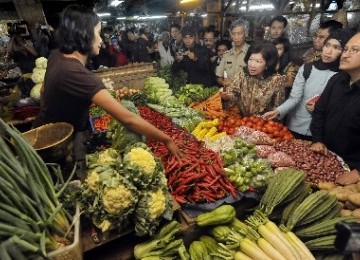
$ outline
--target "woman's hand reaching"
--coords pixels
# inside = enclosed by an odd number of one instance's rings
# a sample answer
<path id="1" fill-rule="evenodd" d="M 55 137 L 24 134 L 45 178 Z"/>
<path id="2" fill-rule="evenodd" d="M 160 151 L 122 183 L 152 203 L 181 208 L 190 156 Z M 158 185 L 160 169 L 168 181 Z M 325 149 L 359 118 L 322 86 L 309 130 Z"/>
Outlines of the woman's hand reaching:
<path id="1" fill-rule="evenodd" d="M 326 155 L 328 154 L 328 150 L 326 146 L 322 143 L 321 142 L 317 142 L 311 145 L 311 150 L 312 150 L 319 153 Z"/>
<path id="2" fill-rule="evenodd" d="M 185 155 L 183 151 L 171 140 L 165 143 L 166 146 L 169 150 L 177 159 L 177 160 L 181 161 L 181 160 Z"/>
<path id="3" fill-rule="evenodd" d="M 262 118 L 265 120 L 271 120 L 277 117 L 280 113 L 279 111 L 275 109 L 275 110 L 270 111 L 265 113 L 266 114 L 263 114 Z"/>

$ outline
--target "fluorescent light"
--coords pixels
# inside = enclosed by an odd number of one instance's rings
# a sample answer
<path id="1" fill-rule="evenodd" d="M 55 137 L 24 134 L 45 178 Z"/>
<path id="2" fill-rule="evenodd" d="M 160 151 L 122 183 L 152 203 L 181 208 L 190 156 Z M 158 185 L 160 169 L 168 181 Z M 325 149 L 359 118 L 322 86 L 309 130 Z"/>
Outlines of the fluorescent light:
<path id="1" fill-rule="evenodd" d="M 126 20 L 126 17 L 118 17 L 115 19 L 120 20 Z"/>
<path id="2" fill-rule="evenodd" d="M 120 4 L 124 2 L 125 1 L 117 0 L 113 0 L 110 4 L 110 6 L 116 7 Z"/>
<path id="3" fill-rule="evenodd" d="M 256 5 L 250 6 L 249 10 L 253 11 L 257 10 L 261 10 L 268 9 L 266 10 L 273 9 L 274 9 L 274 6 L 271 4 L 263 4 L 261 5 Z"/>
<path id="4" fill-rule="evenodd" d="M 112 14 L 108 13 L 98 13 L 97 15 L 100 17 L 110 16 Z"/>
<path id="5" fill-rule="evenodd" d="M 168 17 L 164 15 L 155 15 L 153 16 L 141 16 L 136 19 L 141 20 L 156 19 L 163 19 Z"/>
<path id="6" fill-rule="evenodd" d="M 194 2 L 197 0 L 181 0 L 180 3 L 180 4 L 184 4 Z"/>
<path id="7" fill-rule="evenodd" d="M 202 14 L 201 17 L 207 17 L 207 14 Z"/>

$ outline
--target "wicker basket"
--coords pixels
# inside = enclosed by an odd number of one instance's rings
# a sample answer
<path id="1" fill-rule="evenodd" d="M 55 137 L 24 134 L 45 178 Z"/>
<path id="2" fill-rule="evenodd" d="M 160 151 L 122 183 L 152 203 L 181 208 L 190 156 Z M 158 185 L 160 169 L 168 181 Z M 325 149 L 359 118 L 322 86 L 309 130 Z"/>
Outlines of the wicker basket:
<path id="1" fill-rule="evenodd" d="M 74 232 L 74 240 L 72 244 L 65 247 L 63 247 L 51 252 L 47 255 L 50 260 L 82 260 L 83 258 L 83 251 L 81 238 L 80 219 L 80 208 L 77 204 L 76 211 L 74 218 L 75 223 L 74 224 L 75 229 Z"/>
<path id="2" fill-rule="evenodd" d="M 54 123 L 47 124 L 31 130 L 22 134 L 24 138 L 28 140 L 29 142 L 44 160 L 48 162 L 51 161 L 56 161 L 62 158 L 66 158 L 70 153 L 72 149 L 73 145 L 73 140 L 72 136 L 74 130 L 72 125 L 64 122 L 60 122 Z"/>

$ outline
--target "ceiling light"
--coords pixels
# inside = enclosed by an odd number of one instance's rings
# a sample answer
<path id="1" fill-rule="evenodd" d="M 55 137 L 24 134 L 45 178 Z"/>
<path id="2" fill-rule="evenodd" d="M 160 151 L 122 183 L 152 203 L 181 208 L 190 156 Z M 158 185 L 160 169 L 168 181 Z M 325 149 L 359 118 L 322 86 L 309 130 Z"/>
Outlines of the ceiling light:
<path id="1" fill-rule="evenodd" d="M 117 0 L 113 0 L 110 4 L 110 6 L 116 7 L 120 4 L 124 2 L 125 1 Z"/>
<path id="2" fill-rule="evenodd" d="M 126 20 L 126 17 L 118 17 L 115 19 L 120 20 Z"/>
<path id="3" fill-rule="evenodd" d="M 110 16 L 112 14 L 108 13 L 98 13 L 96 14 L 100 17 Z"/>
<path id="4" fill-rule="evenodd" d="M 194 2 L 197 0 L 180 0 L 180 4 L 184 4 Z"/>

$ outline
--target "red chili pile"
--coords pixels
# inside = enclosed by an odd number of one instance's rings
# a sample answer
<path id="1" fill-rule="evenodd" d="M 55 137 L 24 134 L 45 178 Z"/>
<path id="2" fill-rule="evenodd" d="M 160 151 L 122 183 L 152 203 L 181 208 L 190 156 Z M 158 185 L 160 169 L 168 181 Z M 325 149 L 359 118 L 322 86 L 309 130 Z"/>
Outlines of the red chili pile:
<path id="1" fill-rule="evenodd" d="M 174 198 L 181 204 L 186 203 L 209 203 L 221 199 L 230 194 L 235 197 L 238 197 L 237 191 L 227 178 L 224 171 L 222 162 L 218 154 L 204 147 L 203 143 L 198 141 L 185 131 L 176 127 L 168 117 L 157 112 L 146 106 L 139 106 L 138 109 L 141 116 L 146 120 L 169 135 L 172 139 L 185 154 L 181 161 L 176 160 L 163 143 L 152 139 L 147 139 L 147 144 L 152 150 L 155 156 L 160 157 L 164 165 L 166 177 L 168 181 L 168 185 Z"/>

